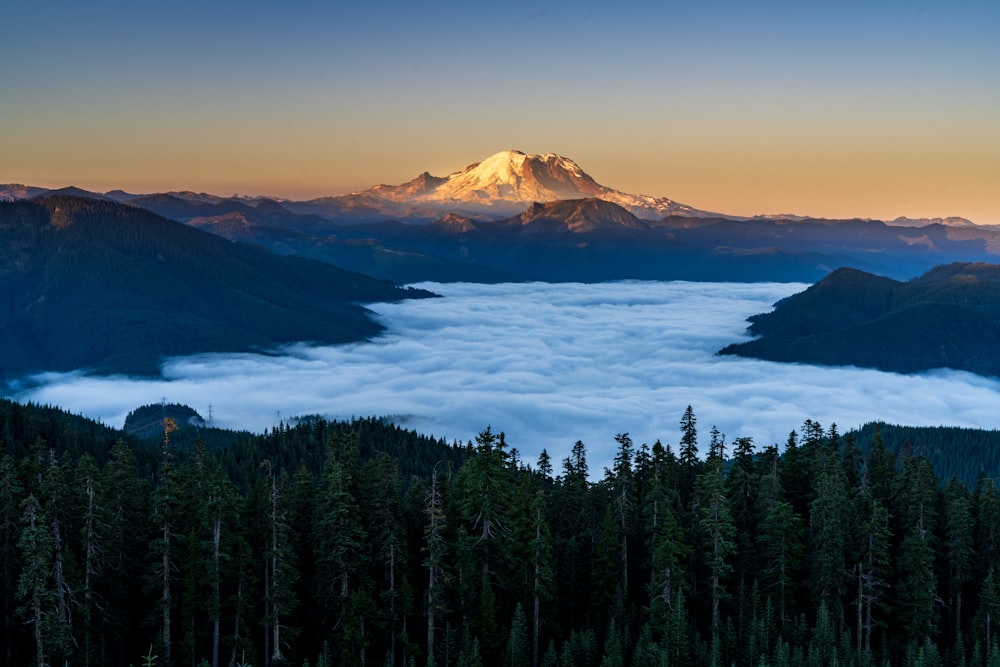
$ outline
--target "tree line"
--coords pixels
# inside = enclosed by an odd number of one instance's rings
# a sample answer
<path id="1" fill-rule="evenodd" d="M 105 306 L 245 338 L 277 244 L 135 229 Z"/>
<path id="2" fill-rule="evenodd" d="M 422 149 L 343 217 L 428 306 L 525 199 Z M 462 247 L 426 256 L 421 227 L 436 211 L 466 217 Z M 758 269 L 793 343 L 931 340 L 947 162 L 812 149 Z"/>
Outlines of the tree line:
<path id="1" fill-rule="evenodd" d="M 166 417 L 161 442 L 148 443 L 53 409 L 0 403 L 0 551 L 3 555 L 4 663 L 10 665 L 311 665 L 477 667 L 905 666 L 992 667 L 1000 664 L 996 613 L 1000 610 L 1000 497 L 995 480 L 982 473 L 973 484 L 938 478 L 927 458 L 890 450 L 877 431 L 864 452 L 853 436 L 808 420 L 781 445 L 756 446 L 751 437 L 728 438 L 713 427 L 705 437 L 690 406 L 680 417 L 676 444 L 635 444 L 626 432 L 616 436 L 614 462 L 602 471 L 590 470 L 585 443 L 577 441 L 561 463 L 544 452 L 529 464 L 501 433 L 486 427 L 472 442 L 447 444 L 372 418 L 341 422 L 311 418 L 258 434 L 180 430 Z"/>

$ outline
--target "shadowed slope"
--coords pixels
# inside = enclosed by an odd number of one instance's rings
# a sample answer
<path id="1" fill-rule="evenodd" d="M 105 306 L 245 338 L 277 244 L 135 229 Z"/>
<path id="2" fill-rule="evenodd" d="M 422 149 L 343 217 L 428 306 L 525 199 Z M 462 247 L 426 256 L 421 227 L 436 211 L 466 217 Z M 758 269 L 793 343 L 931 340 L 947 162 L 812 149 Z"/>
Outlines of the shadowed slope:
<path id="1" fill-rule="evenodd" d="M 133 207 L 108 202 L 59 196 L 0 205 L 0 367 L 5 378 L 36 371 L 86 368 L 105 372 L 156 373 L 162 356 L 263 350 L 298 341 L 341 343 L 374 336 L 381 328 L 358 303 L 429 295 L 308 260 L 277 256 L 259 248 L 236 244 Z"/>
<path id="2" fill-rule="evenodd" d="M 808 289 L 777 303 L 774 312 L 752 316 L 749 331 L 761 338 L 722 349 L 721 354 L 733 354 L 770 360 L 870 367 L 899 372 L 912 372 L 945 367 L 987 375 L 1000 375 L 1000 265 L 957 263 L 936 268 L 908 282 L 900 282 L 850 269 L 839 269 Z"/>

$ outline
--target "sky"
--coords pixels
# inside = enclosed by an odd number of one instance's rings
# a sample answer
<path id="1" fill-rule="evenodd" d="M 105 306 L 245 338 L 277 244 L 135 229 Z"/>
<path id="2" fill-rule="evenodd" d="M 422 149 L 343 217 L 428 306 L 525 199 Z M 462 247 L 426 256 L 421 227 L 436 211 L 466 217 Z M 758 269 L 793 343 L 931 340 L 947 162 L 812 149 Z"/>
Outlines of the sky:
<path id="1" fill-rule="evenodd" d="M 242 1 L 146 3 L 100 0 L 88 3 L 37 0 L 4 6 L 5 39 L 0 40 L 0 183 L 142 192 L 185 190 L 308 198 L 403 182 L 426 170 L 441 177 L 504 149 L 569 156 L 602 185 L 635 194 L 665 196 L 700 209 L 740 215 L 791 213 L 830 217 L 962 216 L 983 224 L 1000 224 L 1000 4 L 995 1 L 848 0 L 834 3 L 714 0 L 687 2 L 645 1 L 377 2 L 293 0 L 282 3 Z"/>
<path id="2" fill-rule="evenodd" d="M 56 405 L 120 428 L 131 409 L 164 401 L 189 405 L 218 427 L 262 431 L 298 415 L 315 414 L 331 419 L 388 415 L 398 425 L 450 441 L 466 442 L 487 427 L 504 434 L 526 462 L 533 464 L 544 447 L 556 463 L 564 459 L 577 439 L 587 444 L 591 471 L 598 476 L 613 460 L 616 434 L 628 432 L 637 445 L 658 440 L 677 449 L 680 418 L 689 404 L 697 418 L 703 446 L 713 424 L 732 442 L 738 437 L 752 437 L 758 447 L 782 443 L 809 418 L 828 428 L 835 422 L 841 432 L 875 421 L 920 426 L 1000 427 L 1000 381 L 947 370 L 906 375 L 871 370 L 776 363 L 713 354 L 727 344 L 746 339 L 746 318 L 806 286 L 786 283 L 743 283 L 628 282 L 595 284 L 425 284 L 445 298 L 373 305 L 388 330 L 370 343 L 320 348 L 294 347 L 285 356 L 213 355 L 175 359 L 165 364 L 162 381 L 61 374 L 39 378 L 39 385 L 18 395 L 17 400 Z"/>

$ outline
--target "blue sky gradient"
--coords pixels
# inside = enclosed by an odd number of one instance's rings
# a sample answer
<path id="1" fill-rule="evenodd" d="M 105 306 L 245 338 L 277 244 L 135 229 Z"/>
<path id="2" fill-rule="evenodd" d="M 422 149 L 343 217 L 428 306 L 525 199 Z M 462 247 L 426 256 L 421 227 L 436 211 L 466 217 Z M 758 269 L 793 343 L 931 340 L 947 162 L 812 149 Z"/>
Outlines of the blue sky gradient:
<path id="1" fill-rule="evenodd" d="M 42 1 L 5 7 L 8 29 L 0 46 L 0 111 L 4 138 L 0 182 L 142 191 L 186 189 L 305 198 L 408 180 L 424 170 L 442 176 L 505 148 L 560 153 L 575 160 L 599 182 L 629 192 L 671 197 L 699 208 L 739 214 L 790 212 L 816 215 L 877 217 L 961 215 L 982 223 L 1000 224 L 1000 21 L 1000 2 L 685 3 L 428 3 L 288 2 L 67 3 Z"/>

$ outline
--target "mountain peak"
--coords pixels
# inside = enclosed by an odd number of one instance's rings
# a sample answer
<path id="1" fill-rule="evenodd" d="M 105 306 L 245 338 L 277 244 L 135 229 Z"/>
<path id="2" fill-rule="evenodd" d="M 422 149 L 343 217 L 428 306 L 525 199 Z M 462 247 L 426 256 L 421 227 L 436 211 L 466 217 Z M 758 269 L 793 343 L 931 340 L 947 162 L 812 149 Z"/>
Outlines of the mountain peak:
<path id="1" fill-rule="evenodd" d="M 492 155 L 460 172 L 453 173 L 427 197 L 433 201 L 470 201 L 480 202 L 493 201 L 527 203 L 579 198 L 583 196 L 595 196 L 601 188 L 573 161 L 552 153 L 540 155 L 527 154 L 518 150 L 505 150 Z"/>
<path id="2" fill-rule="evenodd" d="M 513 148 L 498 152 L 445 177 L 436 177 L 425 172 L 408 182 L 398 185 L 378 185 L 366 190 L 335 198 L 326 203 L 345 209 L 351 209 L 362 203 L 368 208 L 380 211 L 382 215 L 412 216 L 416 211 L 430 219 L 449 212 L 475 217 L 485 217 L 498 220 L 523 212 L 530 204 L 593 198 L 615 203 L 641 219 L 658 220 L 670 215 L 701 216 L 709 214 L 665 198 L 629 194 L 600 185 L 573 160 L 555 153 L 531 154 Z"/>
<path id="3" fill-rule="evenodd" d="M 617 204 L 596 198 L 587 198 L 574 200 L 562 200 L 545 204 L 535 203 L 527 210 L 512 220 L 523 227 L 555 222 L 564 227 L 567 232 L 582 233 L 600 231 L 647 230 L 651 227 Z"/>

